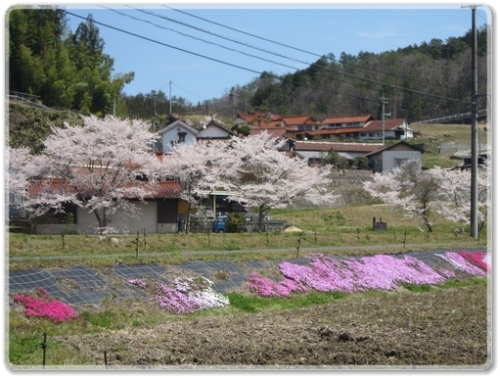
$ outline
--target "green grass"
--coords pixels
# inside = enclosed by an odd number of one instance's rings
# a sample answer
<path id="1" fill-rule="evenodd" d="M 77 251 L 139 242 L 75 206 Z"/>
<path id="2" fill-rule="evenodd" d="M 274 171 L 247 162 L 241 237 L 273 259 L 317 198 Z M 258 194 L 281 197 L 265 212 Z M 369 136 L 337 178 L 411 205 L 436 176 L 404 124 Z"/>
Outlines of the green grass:
<path id="1" fill-rule="evenodd" d="M 428 292 L 432 290 L 432 286 L 427 284 L 420 285 L 405 283 L 401 285 L 406 289 L 413 292 Z"/>
<path id="2" fill-rule="evenodd" d="M 62 245 L 62 237 L 54 235 L 34 235 L 18 233 L 6 233 L 10 270 L 23 269 L 34 267 L 63 267 L 77 264 L 95 267 L 108 267 L 120 262 L 126 264 L 178 264 L 192 259 L 203 260 L 223 260 L 242 261 L 268 259 L 278 259 L 302 256 L 314 250 L 326 254 L 344 254 L 355 255 L 364 254 L 404 252 L 408 250 L 407 245 L 414 244 L 421 245 L 421 250 L 437 248 L 431 243 L 448 243 L 447 248 L 484 248 L 487 244 L 487 231 L 486 226 L 481 232 L 479 240 L 474 239 L 466 232 L 457 236 L 454 232 L 456 224 L 444 220 L 436 214 L 431 215 L 434 225 L 433 232 L 429 233 L 417 227 L 414 220 L 405 218 L 402 212 L 393 210 L 389 205 L 350 205 L 333 208 L 287 210 L 273 211 L 271 215 L 301 229 L 300 233 L 273 232 L 269 233 L 246 233 L 206 234 L 202 233 L 184 234 L 155 234 L 141 235 L 137 254 L 136 235 L 116 235 L 117 243 L 112 243 L 109 238 L 102 239 L 93 235 L 66 235 Z M 388 230 L 383 232 L 373 232 L 372 227 L 372 217 L 388 222 Z M 374 250 L 367 247 L 381 245 L 381 249 Z"/>
<path id="3" fill-rule="evenodd" d="M 470 145 L 471 137 L 471 124 L 413 124 L 409 127 L 416 131 L 421 132 L 422 136 L 408 141 L 412 144 L 425 144 L 425 151 L 422 155 L 423 165 L 428 168 L 432 168 L 436 165 L 445 168 L 449 168 L 461 164 L 461 160 L 454 160 L 450 159 L 454 152 L 440 152 L 439 146 L 452 143 L 459 145 Z M 491 136 L 484 129 L 484 125 L 478 125 L 478 138 L 481 144 L 491 143 Z"/>

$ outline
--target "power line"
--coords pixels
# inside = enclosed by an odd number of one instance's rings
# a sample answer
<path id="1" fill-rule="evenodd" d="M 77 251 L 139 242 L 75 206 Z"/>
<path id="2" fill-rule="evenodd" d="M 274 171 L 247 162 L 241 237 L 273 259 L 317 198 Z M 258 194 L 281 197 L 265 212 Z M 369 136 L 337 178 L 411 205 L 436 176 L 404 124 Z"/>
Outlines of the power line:
<path id="1" fill-rule="evenodd" d="M 285 44 L 266 38 L 234 28 L 203 18 L 180 10 L 169 7 L 170 6 L 162 5 L 165 7 L 180 13 L 211 23 L 215 25 L 223 27 L 228 29 L 234 31 L 263 40 L 269 42 L 282 46 L 302 52 L 318 57 L 321 57 L 322 55 L 317 54 Z"/>
<path id="2" fill-rule="evenodd" d="M 290 60 L 311 66 L 311 63 L 306 62 L 282 55 L 241 42 L 206 30 L 174 19 L 143 10 L 142 10 L 128 6 L 132 9 L 157 17 L 191 28 L 224 39 L 231 41 L 231 42 L 240 44 L 271 54 Z M 462 100 L 431 94 L 425 92 L 413 90 L 403 87 L 385 83 L 372 79 L 367 78 L 333 69 L 330 67 L 322 67 L 322 68 L 350 77 L 375 83 L 380 85 L 387 86 L 409 92 L 439 99 L 465 103 L 469 104 L 469 101 Z M 297 68 L 292 68 L 297 70 Z"/>
<path id="3" fill-rule="evenodd" d="M 174 46 L 143 36 L 121 29 L 110 25 L 99 22 L 94 19 L 93 22 L 96 24 L 118 31 L 129 35 L 161 45 L 180 51 L 193 55 L 207 59 L 213 61 L 226 65 L 241 69 L 250 72 L 255 73 L 260 75 L 262 72 L 227 62 L 200 54 L 196 53 Z M 86 18 L 67 11 L 65 9 L 65 13 L 78 18 L 86 20 Z"/>
<path id="4" fill-rule="evenodd" d="M 128 15 L 113 9 L 100 5 L 104 8 L 114 12 L 122 16 L 131 18 L 137 21 L 143 22 L 162 29 L 171 31 L 183 36 L 196 40 L 223 48 L 229 51 L 232 51 L 240 53 L 244 55 L 271 63 L 276 64 L 288 68 L 299 70 L 298 68 L 277 62 L 248 53 L 235 49 L 230 48 L 201 38 L 195 37 L 191 35 L 183 33 L 173 29 L 159 25 L 150 21 L 138 18 L 131 15 Z"/>
<path id="5" fill-rule="evenodd" d="M 289 60 L 307 65 L 310 65 L 311 63 L 292 58 L 288 56 L 273 52 L 269 50 L 264 49 L 239 41 L 233 39 L 192 25 L 183 22 L 164 16 L 148 11 L 139 9 L 129 6 L 130 8 L 140 12 L 172 22 L 176 23 L 189 28 L 223 39 L 254 49 L 273 55 Z"/>
<path id="6" fill-rule="evenodd" d="M 261 75 L 264 72 L 262 72 L 238 65 L 196 53 L 174 46 L 140 35 L 100 22 L 94 19 L 93 22 L 97 24 L 132 36 L 158 44 L 193 55 L 200 57 L 226 65 L 230 66 Z M 331 67 L 323 67 L 333 72 L 357 79 L 364 80 L 380 85 L 422 95 L 451 101 L 460 102 L 469 104 L 469 102 L 465 101 L 432 94 L 420 91 L 413 90 L 399 86 L 388 84 L 375 80 L 366 78 L 332 69 Z M 88 19 L 65 10 L 65 13 L 81 19 L 85 20 Z M 366 97 L 352 95 L 342 94 L 343 95 L 366 100 Z M 277 75 L 270 73 L 269 76 L 279 79 L 281 78 Z M 164 18 L 161 15 L 157 17 Z M 338 91 L 334 93 L 341 94 Z"/>
<path id="7" fill-rule="evenodd" d="M 236 28 L 230 27 L 226 25 L 198 16 L 192 14 L 181 10 L 170 7 L 166 5 L 162 6 L 172 10 L 209 23 L 231 30 L 269 42 L 292 49 L 298 51 L 306 53 L 320 58 L 324 55 L 321 55 L 301 49 L 296 47 L 273 40 L 252 34 Z M 371 72 L 375 72 L 394 77 L 399 78 L 402 76 L 391 73 L 356 66 L 356 69 L 364 71 L 368 70 Z M 312 63 L 308 63 L 293 59 L 291 60 L 304 64 L 310 65 Z M 355 63 L 348 62 L 347 64 L 352 67 Z M 443 87 L 448 88 L 455 89 L 455 87 L 447 86 Z M 269 51 L 265 50 L 263 51 L 270 53 Z M 340 64 L 345 65 L 336 60 Z M 189 25 L 187 24 L 183 24 L 184 26 Z"/>

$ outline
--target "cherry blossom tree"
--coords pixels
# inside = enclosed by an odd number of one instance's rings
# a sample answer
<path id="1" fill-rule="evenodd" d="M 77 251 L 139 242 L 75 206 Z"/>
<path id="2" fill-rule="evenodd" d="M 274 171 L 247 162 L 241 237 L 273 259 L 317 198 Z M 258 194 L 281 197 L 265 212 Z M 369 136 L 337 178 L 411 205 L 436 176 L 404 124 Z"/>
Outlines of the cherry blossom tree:
<path id="1" fill-rule="evenodd" d="M 429 218 L 432 202 L 436 197 L 438 187 L 438 183 L 435 177 L 423 174 L 417 162 L 413 160 L 394 168 L 390 172 L 384 173 L 375 173 L 373 177 L 373 181 L 365 181 L 364 188 L 371 196 L 381 199 L 384 203 L 391 204 L 403 210 L 406 216 L 415 217 L 424 224 L 428 231 L 432 232 L 433 225 Z"/>
<path id="2" fill-rule="evenodd" d="M 285 142 L 271 137 L 269 133 L 264 132 L 249 137 L 232 139 L 224 153 L 227 157 L 224 161 L 224 168 L 221 178 L 232 194 L 228 199 L 232 201 L 237 201 L 245 205 L 258 208 L 258 224 L 261 231 L 264 218 L 271 209 L 287 207 L 299 200 L 310 204 L 314 206 L 331 203 L 335 200 L 336 196 L 328 190 L 331 180 L 328 176 L 332 167 L 328 165 L 317 168 L 309 166 L 307 160 L 292 156 L 281 150 Z"/>
<path id="3" fill-rule="evenodd" d="M 120 207 L 130 216 L 136 216 L 139 210 L 130 199 L 143 200 L 154 192 L 156 178 L 159 174 L 160 162 L 152 152 L 152 146 L 156 139 L 155 134 L 150 132 L 148 123 L 138 120 L 123 120 L 110 116 L 104 118 L 84 117 L 84 126 L 74 126 L 66 123 L 63 128 L 53 128 L 52 133 L 45 142 L 41 156 L 37 157 L 38 171 L 43 173 L 43 178 L 36 183 L 38 187 L 35 194 L 26 198 L 25 206 L 31 210 L 35 216 L 41 215 L 51 210 L 63 211 L 62 203 L 72 203 L 95 214 L 99 232 L 105 231 L 109 225 L 110 217 Z M 16 164 L 22 170 L 22 165 Z"/>
<path id="4" fill-rule="evenodd" d="M 221 179 L 225 164 L 224 161 L 229 157 L 223 153 L 227 146 L 227 141 L 223 141 L 199 142 L 174 145 L 171 151 L 163 156 L 162 163 L 162 174 L 173 177 L 179 180 L 183 189 L 181 196 L 188 204 L 187 218 L 185 231 L 189 233 L 191 218 L 191 211 L 193 207 L 199 204 L 202 199 L 207 197 L 210 190 L 217 188 L 223 188 L 227 186 Z"/>
<path id="5" fill-rule="evenodd" d="M 449 170 L 438 167 L 435 167 L 427 172 L 438 182 L 437 197 L 439 200 L 436 204 L 436 211 L 445 218 L 453 222 L 470 225 L 471 215 L 470 211 L 471 205 L 471 171 Z M 488 214 L 488 210 L 491 204 L 491 170 L 489 168 L 479 170 L 478 175 L 478 218 L 479 232 L 485 224 Z"/>
<path id="6" fill-rule="evenodd" d="M 429 218 L 431 211 L 435 211 L 446 219 L 456 223 L 470 224 L 471 177 L 471 173 L 467 171 L 455 171 L 437 167 L 425 172 L 420 170 L 416 161 L 410 161 L 405 164 L 395 168 L 391 172 L 382 174 L 376 172 L 373 181 L 364 183 L 364 189 L 372 196 L 380 199 L 384 202 L 400 208 L 409 216 L 415 216 L 424 223 L 428 230 L 432 232 L 432 224 Z M 491 203 L 490 172 L 486 170 L 481 170 L 478 176 L 478 219 L 481 230 L 486 220 L 488 209 Z"/>

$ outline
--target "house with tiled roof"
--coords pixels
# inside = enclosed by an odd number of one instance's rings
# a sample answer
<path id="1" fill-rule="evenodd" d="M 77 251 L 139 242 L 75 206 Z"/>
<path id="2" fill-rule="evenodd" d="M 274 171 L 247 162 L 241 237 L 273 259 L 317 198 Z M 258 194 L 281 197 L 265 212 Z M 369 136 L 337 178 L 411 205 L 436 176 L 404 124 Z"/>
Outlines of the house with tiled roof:
<path id="1" fill-rule="evenodd" d="M 357 116 L 330 117 L 325 118 L 321 123 L 324 129 L 330 129 L 345 128 L 364 127 L 369 122 L 373 120 L 373 117 L 370 115 L 361 115 Z"/>
<path id="2" fill-rule="evenodd" d="M 281 117 L 286 127 L 288 127 L 290 131 L 296 132 L 299 131 L 312 131 L 319 130 L 322 124 L 313 117 L 309 115 L 300 115 L 296 116 L 289 116 Z"/>
<path id="3" fill-rule="evenodd" d="M 352 162 L 355 158 L 364 156 L 368 153 L 373 152 L 382 147 L 382 144 L 370 143 L 337 143 L 313 141 L 296 141 L 295 143 L 294 150 L 297 154 L 308 159 L 312 163 L 316 163 L 322 160 L 328 153 L 331 150 L 337 151 L 339 156 L 344 158 Z"/>
<path id="4" fill-rule="evenodd" d="M 237 113 L 234 123 L 239 126 L 247 125 L 250 126 L 269 127 L 284 126 L 282 118 L 279 114 L 270 113 L 251 112 L 249 113 Z"/>
<path id="5" fill-rule="evenodd" d="M 182 188 L 178 181 L 160 181 L 153 184 L 147 198 L 142 198 L 145 202 L 138 198 L 126 198 L 140 210 L 138 218 L 130 216 L 119 208 L 109 220 L 108 225 L 124 233 L 144 232 L 149 233 L 168 233 L 177 232 L 178 226 L 178 220 L 187 206 L 181 198 Z M 79 232 L 80 233 L 88 233 L 96 223 L 96 218 L 94 214 L 73 204 L 63 204 L 65 213 L 50 212 L 40 217 L 33 219 L 33 232 L 41 234 L 58 234 Z M 60 194 L 67 194 L 74 193 L 75 189 L 63 180 L 47 178 L 43 179 L 30 181 L 28 188 L 29 196 L 35 196 L 43 193 Z M 148 185 L 147 181 L 138 184 Z"/>
<path id="6" fill-rule="evenodd" d="M 409 126 L 405 119 L 386 119 L 385 121 L 379 120 L 371 120 L 363 126 L 349 127 L 332 127 L 314 131 L 304 131 L 296 133 L 297 138 L 310 140 L 314 138 L 317 139 L 328 139 L 335 138 L 338 140 L 352 139 L 365 140 L 382 140 L 384 135 L 384 139 L 397 139 L 404 140 L 413 138 L 413 131 Z"/>

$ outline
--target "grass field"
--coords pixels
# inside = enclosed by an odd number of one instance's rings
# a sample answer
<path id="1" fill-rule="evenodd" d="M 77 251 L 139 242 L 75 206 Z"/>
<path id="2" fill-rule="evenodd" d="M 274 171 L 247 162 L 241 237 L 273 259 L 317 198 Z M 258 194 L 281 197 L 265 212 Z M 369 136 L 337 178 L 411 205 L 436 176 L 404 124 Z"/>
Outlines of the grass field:
<path id="1" fill-rule="evenodd" d="M 35 235 L 16 233 L 8 234 L 9 269 L 23 269 L 31 267 L 56 266 L 65 266 L 77 264 L 85 264 L 93 266 L 110 266 L 119 261 L 129 264 L 141 264 L 155 261 L 166 264 L 177 264 L 193 258 L 193 253 L 199 252 L 195 258 L 204 260 L 228 258 L 242 260 L 270 258 L 277 259 L 286 256 L 299 256 L 304 249 L 318 248 L 323 253 L 336 254 L 345 254 L 343 247 L 349 247 L 349 255 L 408 251 L 407 245 L 422 244 L 422 249 L 433 249 L 433 243 L 453 243 L 458 248 L 486 247 L 487 241 L 487 229 L 483 229 L 478 240 L 471 238 L 467 233 L 455 234 L 457 225 L 446 221 L 434 215 L 434 231 L 430 233 L 416 226 L 414 219 L 405 218 L 400 211 L 395 211 L 389 205 L 375 205 L 357 206 L 352 205 L 332 208 L 289 210 L 276 210 L 270 213 L 274 218 L 286 220 L 289 225 L 299 228 L 302 232 L 292 233 L 281 232 L 271 233 L 236 233 L 149 234 L 133 235 L 121 235 L 102 237 L 94 235 Z M 373 217 L 388 224 L 388 231 L 374 232 L 372 228 Z M 366 249 L 374 245 L 384 246 L 379 249 Z"/>

